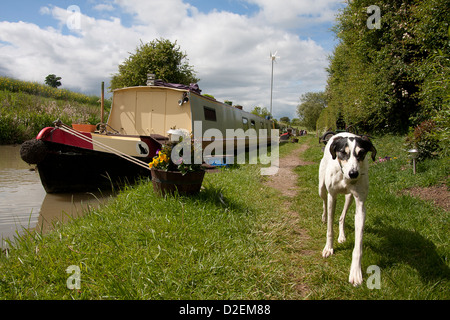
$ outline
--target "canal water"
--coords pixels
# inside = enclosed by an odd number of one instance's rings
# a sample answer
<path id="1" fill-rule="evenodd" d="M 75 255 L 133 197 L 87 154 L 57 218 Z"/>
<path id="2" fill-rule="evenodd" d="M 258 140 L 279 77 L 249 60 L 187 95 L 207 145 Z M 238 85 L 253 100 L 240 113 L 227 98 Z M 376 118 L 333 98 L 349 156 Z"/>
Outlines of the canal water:
<path id="1" fill-rule="evenodd" d="M 51 229 L 53 224 L 58 221 L 64 222 L 73 217 L 80 216 L 88 206 L 97 207 L 113 196 L 109 192 L 88 193 L 62 194 L 47 194 L 44 189 L 40 181 L 39 175 L 34 166 L 30 166 L 20 158 L 20 146 L 0 145 L 0 247 L 4 247 L 8 245 L 6 239 L 14 242 L 14 238 L 26 232 L 26 229 L 34 229 L 40 232 L 46 232 Z"/>

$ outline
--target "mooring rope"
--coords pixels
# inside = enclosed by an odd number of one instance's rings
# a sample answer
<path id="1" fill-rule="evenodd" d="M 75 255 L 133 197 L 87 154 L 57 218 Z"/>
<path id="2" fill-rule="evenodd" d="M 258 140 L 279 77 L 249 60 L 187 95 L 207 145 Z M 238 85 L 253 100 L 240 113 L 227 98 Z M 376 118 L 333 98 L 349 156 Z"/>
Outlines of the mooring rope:
<path id="1" fill-rule="evenodd" d="M 95 145 L 100 148 L 116 155 L 135 164 L 147 169 L 151 170 L 149 166 L 146 162 L 142 161 L 120 151 L 93 139 L 88 137 L 60 122 L 55 122 L 55 126 L 56 126 L 63 131 L 77 137 L 82 140 Z"/>

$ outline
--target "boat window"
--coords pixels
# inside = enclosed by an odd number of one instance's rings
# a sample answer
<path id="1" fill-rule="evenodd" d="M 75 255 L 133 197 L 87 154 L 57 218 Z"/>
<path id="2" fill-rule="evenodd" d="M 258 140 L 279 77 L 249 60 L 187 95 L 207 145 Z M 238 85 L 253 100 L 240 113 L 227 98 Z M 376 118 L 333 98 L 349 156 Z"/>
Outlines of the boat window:
<path id="1" fill-rule="evenodd" d="M 243 127 L 244 129 L 248 129 L 248 119 L 244 117 L 242 117 L 242 121 Z"/>
<path id="2" fill-rule="evenodd" d="M 254 120 L 251 120 L 251 128 L 255 128 L 256 124 Z"/>
<path id="3" fill-rule="evenodd" d="M 204 106 L 204 116 L 205 120 L 213 121 L 217 121 L 216 116 L 216 111 L 215 109 Z"/>

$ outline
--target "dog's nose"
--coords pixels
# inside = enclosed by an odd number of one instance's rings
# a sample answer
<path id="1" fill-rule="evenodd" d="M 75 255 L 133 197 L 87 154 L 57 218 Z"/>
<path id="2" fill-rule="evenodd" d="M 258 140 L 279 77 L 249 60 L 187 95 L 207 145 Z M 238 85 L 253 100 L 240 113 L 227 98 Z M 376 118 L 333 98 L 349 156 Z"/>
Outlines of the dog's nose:
<path id="1" fill-rule="evenodd" d="M 359 173 L 357 170 L 350 170 L 349 173 L 349 177 L 352 179 L 356 179 L 358 177 Z"/>

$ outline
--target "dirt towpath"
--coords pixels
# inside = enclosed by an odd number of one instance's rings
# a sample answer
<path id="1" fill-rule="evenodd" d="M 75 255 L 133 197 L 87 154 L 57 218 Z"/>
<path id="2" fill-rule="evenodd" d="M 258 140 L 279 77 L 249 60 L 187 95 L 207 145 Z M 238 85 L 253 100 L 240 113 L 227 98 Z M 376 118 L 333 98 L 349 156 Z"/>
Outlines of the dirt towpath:
<path id="1" fill-rule="evenodd" d="M 306 144 L 301 144 L 298 148 L 294 150 L 288 155 L 281 158 L 278 173 L 270 177 L 265 184 L 277 190 L 284 196 L 285 201 L 279 205 L 286 209 L 286 213 L 283 219 L 283 224 L 286 228 L 287 235 L 289 238 L 289 261 L 290 265 L 289 268 L 291 271 L 290 276 L 295 284 L 294 287 L 300 297 L 306 298 L 310 290 L 309 290 L 304 281 L 305 273 L 302 267 L 300 259 L 300 255 L 309 255 L 314 253 L 305 248 L 305 244 L 310 238 L 307 231 L 300 227 L 298 212 L 293 211 L 290 208 L 296 196 L 298 196 L 297 175 L 293 170 L 298 166 L 314 164 L 313 162 L 307 162 L 300 159 L 301 154 L 310 147 Z"/>
<path id="2" fill-rule="evenodd" d="M 278 173 L 270 177 L 266 184 L 280 191 L 284 195 L 290 197 L 295 197 L 297 194 L 297 176 L 294 172 L 294 170 L 297 166 L 306 165 L 312 164 L 312 162 L 306 162 L 300 159 L 300 155 L 309 148 L 307 144 L 302 144 L 290 154 L 280 159 L 280 164 L 279 168 Z"/>

